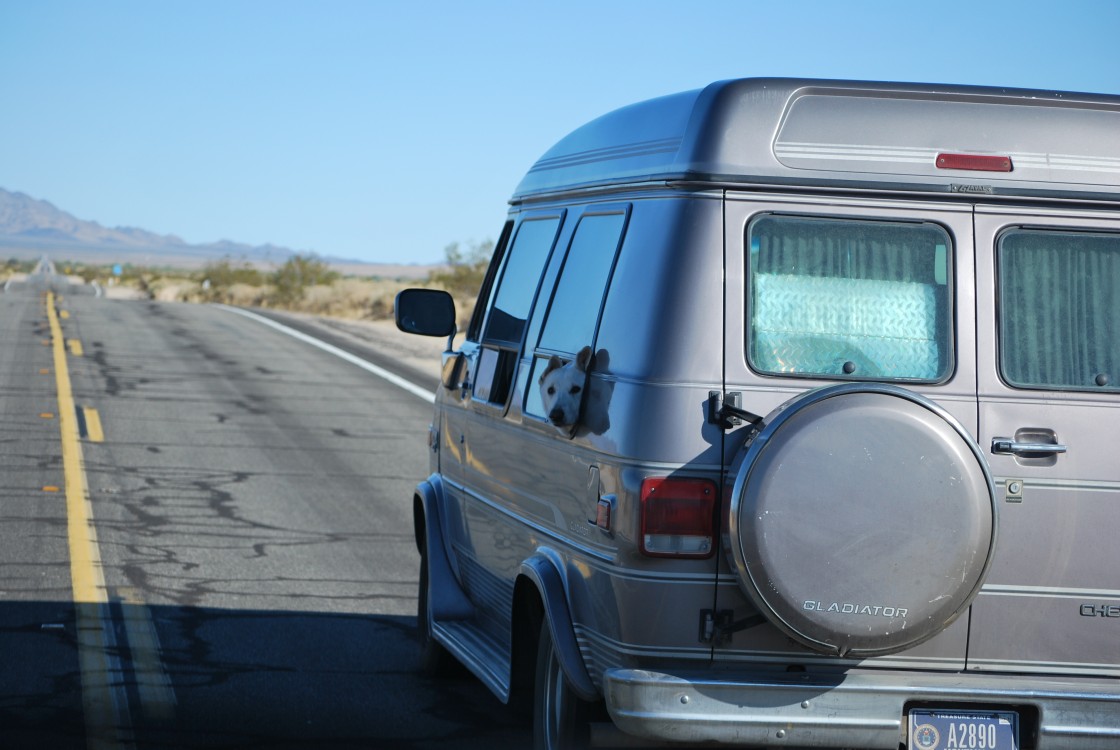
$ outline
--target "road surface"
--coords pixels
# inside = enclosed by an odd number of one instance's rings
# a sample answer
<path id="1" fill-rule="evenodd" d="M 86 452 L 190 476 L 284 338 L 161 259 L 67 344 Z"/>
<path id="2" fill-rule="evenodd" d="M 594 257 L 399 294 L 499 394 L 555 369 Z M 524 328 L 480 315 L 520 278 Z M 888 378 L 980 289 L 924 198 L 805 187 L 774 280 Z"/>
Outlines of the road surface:
<path id="1" fill-rule="evenodd" d="M 414 635 L 418 560 L 412 536 L 411 490 L 427 471 L 430 376 L 412 373 L 346 338 L 292 323 L 420 386 L 419 396 L 331 352 L 221 306 L 111 300 L 55 274 L 49 262 L 0 292 L 0 673 L 0 748 L 462 748 L 525 747 L 529 734 L 477 681 L 465 674 L 434 683 L 415 671 Z"/>

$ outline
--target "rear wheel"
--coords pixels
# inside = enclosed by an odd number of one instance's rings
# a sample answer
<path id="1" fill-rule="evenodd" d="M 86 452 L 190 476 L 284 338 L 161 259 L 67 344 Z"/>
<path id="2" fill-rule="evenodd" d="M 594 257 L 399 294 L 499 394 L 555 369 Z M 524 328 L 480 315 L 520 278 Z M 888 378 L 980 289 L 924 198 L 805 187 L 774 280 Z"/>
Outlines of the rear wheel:
<path id="1" fill-rule="evenodd" d="M 544 621 L 541 625 L 538 643 L 534 697 L 534 717 L 533 730 L 535 750 L 580 750 L 589 747 L 590 721 L 594 705 L 580 699 L 572 690 L 566 680 L 555 649 L 548 623 Z"/>

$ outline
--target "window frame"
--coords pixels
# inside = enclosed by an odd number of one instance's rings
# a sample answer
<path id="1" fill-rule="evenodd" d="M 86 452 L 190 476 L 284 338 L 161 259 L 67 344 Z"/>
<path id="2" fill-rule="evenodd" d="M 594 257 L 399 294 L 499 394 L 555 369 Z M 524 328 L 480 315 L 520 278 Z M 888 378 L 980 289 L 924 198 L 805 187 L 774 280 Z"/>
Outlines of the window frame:
<path id="1" fill-rule="evenodd" d="M 957 292 L 956 285 L 956 237 L 948 225 L 930 218 L 890 216 L 833 214 L 772 210 L 758 212 L 750 217 L 743 232 L 744 270 L 744 345 L 743 354 L 748 370 L 762 377 L 845 382 L 875 382 L 935 386 L 944 385 L 954 378 L 958 365 L 956 319 Z M 851 374 L 814 372 L 777 372 L 765 369 L 754 361 L 753 350 L 755 297 L 754 288 L 755 261 L 752 251 L 752 234 L 757 223 L 764 219 L 784 219 L 865 224 L 928 227 L 936 229 L 945 238 L 945 269 L 944 340 L 937 342 L 939 351 L 944 352 L 945 360 L 938 376 L 933 378 L 903 377 L 870 377 L 857 372 Z"/>
<path id="2" fill-rule="evenodd" d="M 579 235 L 580 227 L 586 219 L 601 216 L 622 216 L 623 218 L 599 300 L 599 305 L 594 317 L 591 340 L 586 343 L 594 348 L 597 340 L 607 293 L 611 284 L 621 248 L 624 242 L 629 225 L 632 206 L 627 203 L 604 206 L 596 206 L 581 213 L 574 225 L 540 320 L 539 327 L 532 328 L 532 313 L 526 332 L 535 332 L 533 348 L 534 355 L 546 353 L 561 356 L 574 356 L 575 352 L 568 352 L 552 348 L 546 348 L 541 345 L 551 317 L 557 293 L 564 278 L 564 272 L 571 259 L 571 252 Z"/>
<path id="3" fill-rule="evenodd" d="M 522 395 L 521 410 L 524 419 L 548 425 L 547 415 L 542 416 L 530 411 L 531 392 L 541 367 L 545 366 L 552 355 L 558 356 L 566 362 L 574 359 L 578 351 L 569 352 L 540 346 L 553 310 L 555 299 L 570 259 L 570 254 L 584 219 L 599 216 L 610 216 L 621 215 L 623 219 L 614 247 L 610 265 L 604 280 L 599 299 L 599 305 L 595 315 L 591 339 L 587 344 L 595 352 L 606 301 L 628 232 L 633 210 L 632 201 L 589 206 L 579 214 L 573 225 L 557 269 L 551 280 L 551 288 L 548 293 L 547 300 L 543 298 L 544 289 L 538 289 L 536 301 L 525 332 L 533 338 L 526 340 L 525 346 L 528 369 L 525 391 Z M 538 320 L 536 315 L 538 307 L 545 305 Z M 554 247 L 553 254 L 558 250 Z"/>
<path id="4" fill-rule="evenodd" d="M 519 218 L 512 232 L 511 238 L 489 296 L 480 327 L 480 343 L 498 343 L 509 349 L 515 342 L 519 347 L 524 344 L 529 327 L 529 321 L 532 315 L 544 276 L 554 254 L 565 227 L 566 211 L 562 210 L 530 212 Z M 491 323 L 491 317 L 506 279 L 508 268 L 513 251 L 517 248 L 517 240 L 526 224 L 538 221 L 544 221 L 555 219 L 557 223 L 533 290 L 529 298 L 529 305 L 519 342 L 486 336 Z"/>
<path id="5" fill-rule="evenodd" d="M 1090 386 L 1016 383 L 1007 376 L 1005 365 L 1005 353 L 1009 348 L 1004 323 L 1007 317 L 1004 289 L 1004 268 L 1006 264 L 1004 242 L 1008 236 L 1016 234 L 1037 234 L 1104 236 L 1114 237 L 1120 242 L 1120 232 L 1108 228 L 1066 225 L 1037 225 L 1021 223 L 1002 227 L 994 239 L 994 264 L 995 336 L 996 341 L 995 368 L 1000 382 L 1009 389 L 1022 392 L 1081 393 L 1115 397 L 1120 394 L 1120 372 L 1115 383 L 1110 383 L 1103 386 Z"/>
<path id="6" fill-rule="evenodd" d="M 504 262 L 506 251 L 509 247 L 515 223 L 514 219 L 508 219 L 504 224 L 493 255 L 485 273 L 467 329 L 465 338 L 469 341 L 480 342 L 483 328 L 482 324 L 493 292 L 499 269 Z"/>
<path id="7" fill-rule="evenodd" d="M 478 346 L 474 377 L 471 389 L 473 403 L 502 413 L 508 408 L 512 394 L 516 392 L 516 376 L 520 354 L 524 347 L 531 317 L 536 306 L 542 283 L 565 229 L 567 210 L 561 209 L 527 212 L 508 224 L 508 240 L 503 246 L 502 259 L 493 261 L 487 271 L 488 285 L 484 309 L 480 314 L 477 305 L 472 318 L 471 326 L 474 330 L 476 316 L 478 320 L 476 342 Z M 486 336 L 491 316 L 506 277 L 510 258 L 517 245 L 517 239 L 526 222 L 556 220 L 556 226 L 529 299 L 527 315 L 518 342 Z M 489 377 L 483 379 L 484 371 L 489 373 Z"/>

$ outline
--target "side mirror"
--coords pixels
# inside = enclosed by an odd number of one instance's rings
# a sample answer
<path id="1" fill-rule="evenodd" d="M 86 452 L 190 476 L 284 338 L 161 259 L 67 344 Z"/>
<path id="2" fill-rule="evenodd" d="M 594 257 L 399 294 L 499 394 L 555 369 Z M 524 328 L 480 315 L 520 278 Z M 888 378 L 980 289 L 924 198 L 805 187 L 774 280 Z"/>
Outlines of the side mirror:
<path id="1" fill-rule="evenodd" d="M 454 301 L 450 294 L 441 290 L 412 288 L 403 290 L 396 295 L 394 307 L 396 324 L 399 330 L 409 333 L 430 336 L 453 336 L 456 331 L 456 317 Z"/>

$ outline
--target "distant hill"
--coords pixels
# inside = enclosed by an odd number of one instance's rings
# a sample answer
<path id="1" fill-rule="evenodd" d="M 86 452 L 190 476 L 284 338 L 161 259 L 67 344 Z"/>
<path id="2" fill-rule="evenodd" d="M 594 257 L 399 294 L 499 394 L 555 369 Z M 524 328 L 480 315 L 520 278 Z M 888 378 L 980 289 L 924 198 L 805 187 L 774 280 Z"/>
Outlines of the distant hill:
<path id="1" fill-rule="evenodd" d="M 234 260 L 264 265 L 281 264 L 298 252 L 270 244 L 255 246 L 225 240 L 207 244 L 188 244 L 175 235 L 161 235 L 134 227 L 107 228 L 96 222 L 79 219 L 46 201 L 0 188 L 0 257 L 29 257 L 47 253 L 56 259 L 67 259 L 91 263 L 124 263 L 189 267 L 228 257 Z M 322 257 L 325 261 L 376 274 L 378 266 L 344 258 Z M 422 276 L 429 267 L 415 267 L 416 272 L 404 275 Z"/>

